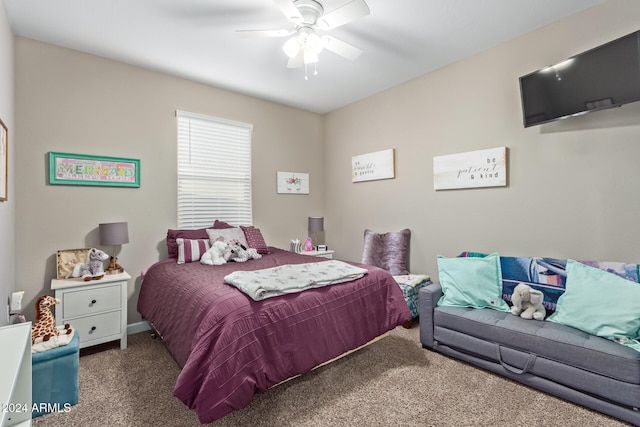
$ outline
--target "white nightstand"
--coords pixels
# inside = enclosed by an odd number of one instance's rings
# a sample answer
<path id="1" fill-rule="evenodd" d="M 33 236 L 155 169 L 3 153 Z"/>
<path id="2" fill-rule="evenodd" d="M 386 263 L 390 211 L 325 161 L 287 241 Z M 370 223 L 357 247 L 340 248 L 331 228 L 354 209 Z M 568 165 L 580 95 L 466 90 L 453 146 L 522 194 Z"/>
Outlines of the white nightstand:
<path id="1" fill-rule="evenodd" d="M 128 281 L 131 277 L 128 273 L 124 272 L 119 274 L 106 275 L 99 280 L 84 281 L 80 278 L 59 280 L 54 278 L 51 282 L 51 289 L 55 291 L 55 297 L 62 301 L 55 306 L 56 325 L 62 325 L 68 323 L 72 325 L 79 334 L 80 342 L 79 347 L 82 348 L 120 339 L 120 349 L 127 349 L 127 289 Z"/>
<path id="2" fill-rule="evenodd" d="M 332 250 L 320 251 L 315 250 L 313 251 L 304 251 L 300 252 L 301 254 L 313 256 L 326 258 L 331 259 L 333 259 L 333 254 L 336 252 Z"/>

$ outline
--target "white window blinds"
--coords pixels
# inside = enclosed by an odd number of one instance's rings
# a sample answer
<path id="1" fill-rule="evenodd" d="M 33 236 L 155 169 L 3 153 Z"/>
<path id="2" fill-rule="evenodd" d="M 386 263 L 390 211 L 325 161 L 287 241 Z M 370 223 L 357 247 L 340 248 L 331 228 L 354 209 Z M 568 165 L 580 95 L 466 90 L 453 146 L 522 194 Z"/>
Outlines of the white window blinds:
<path id="1" fill-rule="evenodd" d="M 210 227 L 216 218 L 234 225 L 252 225 L 251 186 L 251 139 L 252 125 L 177 110 L 178 135 L 178 229 L 192 229 Z"/>

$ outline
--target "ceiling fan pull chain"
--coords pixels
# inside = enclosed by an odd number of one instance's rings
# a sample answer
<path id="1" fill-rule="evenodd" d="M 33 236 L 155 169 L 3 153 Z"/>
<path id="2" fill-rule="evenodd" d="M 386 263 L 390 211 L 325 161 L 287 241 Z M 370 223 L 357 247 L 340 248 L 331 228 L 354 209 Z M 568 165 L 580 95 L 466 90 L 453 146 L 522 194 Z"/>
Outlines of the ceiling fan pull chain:
<path id="1" fill-rule="evenodd" d="M 308 80 L 308 76 L 307 69 L 308 67 L 306 63 L 304 64 L 305 70 L 305 80 Z"/>
<path id="2" fill-rule="evenodd" d="M 317 67 L 317 63 L 318 62 L 314 63 L 314 76 L 317 76 L 318 74 Z"/>

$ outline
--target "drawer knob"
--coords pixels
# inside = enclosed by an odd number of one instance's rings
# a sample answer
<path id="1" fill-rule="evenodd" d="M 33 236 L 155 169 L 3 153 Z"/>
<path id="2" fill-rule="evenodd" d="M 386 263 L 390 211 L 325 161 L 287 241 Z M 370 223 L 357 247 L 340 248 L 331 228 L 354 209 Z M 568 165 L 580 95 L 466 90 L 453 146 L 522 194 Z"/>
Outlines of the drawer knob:
<path id="1" fill-rule="evenodd" d="M 97 301 L 94 299 L 91 301 L 91 304 L 96 304 Z"/>
<path id="2" fill-rule="evenodd" d="M 95 331 L 96 330 L 96 326 L 92 326 L 94 327 L 91 327 L 91 331 Z"/>

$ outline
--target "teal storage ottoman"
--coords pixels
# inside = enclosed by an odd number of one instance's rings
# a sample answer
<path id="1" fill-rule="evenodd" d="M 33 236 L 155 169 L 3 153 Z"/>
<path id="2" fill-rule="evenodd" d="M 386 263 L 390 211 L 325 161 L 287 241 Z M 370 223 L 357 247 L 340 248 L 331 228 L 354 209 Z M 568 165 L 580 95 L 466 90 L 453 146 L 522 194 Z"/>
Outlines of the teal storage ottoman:
<path id="1" fill-rule="evenodd" d="M 32 354 L 32 419 L 47 413 L 61 411 L 68 411 L 71 406 L 78 403 L 79 389 L 79 335 L 76 331 L 69 344 L 45 351 Z"/>

